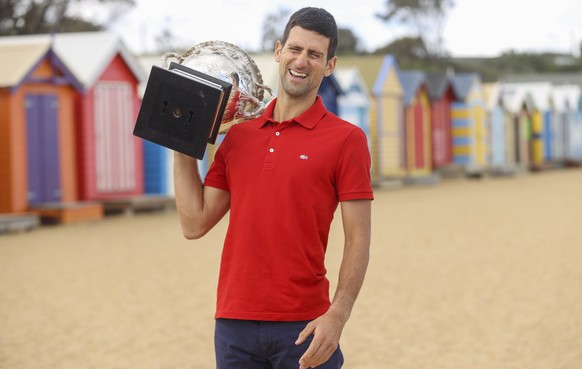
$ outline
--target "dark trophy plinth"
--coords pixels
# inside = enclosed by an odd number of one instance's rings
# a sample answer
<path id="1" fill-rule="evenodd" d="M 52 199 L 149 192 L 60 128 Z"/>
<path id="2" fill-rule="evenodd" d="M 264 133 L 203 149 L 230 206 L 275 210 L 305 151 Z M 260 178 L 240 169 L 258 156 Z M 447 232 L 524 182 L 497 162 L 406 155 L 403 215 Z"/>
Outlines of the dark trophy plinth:
<path id="1" fill-rule="evenodd" d="M 215 142 L 229 96 L 232 88 L 232 84 L 172 62 L 168 70 L 156 66 L 152 67 L 134 130 L 134 135 L 163 146 L 199 159 L 203 158 L 207 144 Z"/>
<path id="2" fill-rule="evenodd" d="M 249 55 L 234 45 L 219 41 L 211 41 L 196 45 L 183 55 L 168 53 L 161 58 L 164 68 L 153 66 L 150 73 L 133 133 L 136 136 L 198 159 L 203 159 L 208 143 L 214 144 L 218 134 L 225 133 L 233 125 L 258 116 L 264 111 L 263 92 L 272 90 L 262 84 L 262 77 L 256 65 Z M 168 58 L 173 58 L 178 61 L 167 64 Z"/>

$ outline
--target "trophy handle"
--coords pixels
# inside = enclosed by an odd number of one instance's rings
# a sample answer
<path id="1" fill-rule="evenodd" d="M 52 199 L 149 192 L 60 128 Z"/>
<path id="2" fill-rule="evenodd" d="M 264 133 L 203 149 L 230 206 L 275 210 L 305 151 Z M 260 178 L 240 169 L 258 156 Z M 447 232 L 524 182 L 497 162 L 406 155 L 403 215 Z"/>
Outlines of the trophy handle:
<path id="1" fill-rule="evenodd" d="M 171 58 L 176 59 L 180 64 L 181 59 L 182 59 L 180 55 L 174 52 L 168 52 L 164 54 L 161 59 L 162 65 L 165 69 L 168 69 L 169 65 L 168 59 Z"/>

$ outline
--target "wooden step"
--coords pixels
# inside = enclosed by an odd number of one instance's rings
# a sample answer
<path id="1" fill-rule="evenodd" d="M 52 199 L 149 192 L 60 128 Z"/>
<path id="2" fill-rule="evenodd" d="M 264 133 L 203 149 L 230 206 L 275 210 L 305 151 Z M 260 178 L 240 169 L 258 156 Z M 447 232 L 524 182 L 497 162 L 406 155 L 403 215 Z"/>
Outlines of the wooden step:
<path id="1" fill-rule="evenodd" d="M 64 202 L 56 203 L 37 204 L 30 208 L 30 211 L 40 216 L 42 224 L 69 224 L 79 222 L 101 220 L 104 215 L 104 208 L 101 203 L 91 202 Z"/>

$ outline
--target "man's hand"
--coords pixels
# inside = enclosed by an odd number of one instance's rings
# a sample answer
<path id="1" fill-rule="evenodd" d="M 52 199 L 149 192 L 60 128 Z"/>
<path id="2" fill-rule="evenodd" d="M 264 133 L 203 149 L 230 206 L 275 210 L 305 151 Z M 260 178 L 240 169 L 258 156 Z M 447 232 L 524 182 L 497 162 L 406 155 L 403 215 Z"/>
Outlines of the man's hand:
<path id="1" fill-rule="evenodd" d="M 336 350 L 338 346 L 345 322 L 338 314 L 334 314 L 332 311 L 328 311 L 327 313 L 316 319 L 310 322 L 300 334 L 295 344 L 298 345 L 302 344 L 309 336 L 313 334 L 313 339 L 308 348 L 299 361 L 300 369 L 314 368 L 326 362 Z"/>

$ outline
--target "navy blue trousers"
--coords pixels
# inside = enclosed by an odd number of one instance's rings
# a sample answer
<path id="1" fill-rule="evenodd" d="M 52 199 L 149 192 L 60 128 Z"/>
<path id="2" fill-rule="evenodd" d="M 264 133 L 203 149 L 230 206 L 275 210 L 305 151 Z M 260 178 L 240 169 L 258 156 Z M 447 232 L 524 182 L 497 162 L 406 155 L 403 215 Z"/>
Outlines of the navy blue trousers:
<path id="1" fill-rule="evenodd" d="M 295 345 L 298 335 L 310 321 L 291 322 L 256 321 L 223 319 L 216 319 L 215 330 L 215 346 L 217 369 L 299 369 L 299 360 L 307 349 L 313 337 L 312 335 L 301 345 Z M 327 362 L 317 367 L 317 369 L 340 369 L 343 364 L 343 356 L 339 346 Z"/>

